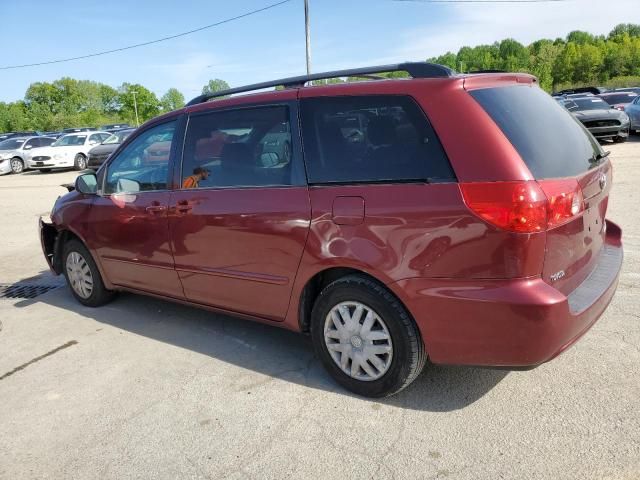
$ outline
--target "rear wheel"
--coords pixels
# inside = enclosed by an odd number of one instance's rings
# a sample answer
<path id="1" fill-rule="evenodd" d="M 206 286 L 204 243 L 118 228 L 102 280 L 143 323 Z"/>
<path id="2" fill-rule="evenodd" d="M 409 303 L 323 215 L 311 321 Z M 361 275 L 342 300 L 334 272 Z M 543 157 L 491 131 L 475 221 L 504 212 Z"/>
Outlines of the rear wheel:
<path id="1" fill-rule="evenodd" d="M 87 165 L 87 161 L 86 157 L 82 154 L 80 153 L 75 156 L 74 163 L 74 169 L 77 170 L 82 170 L 86 169 Z"/>
<path id="2" fill-rule="evenodd" d="M 398 392 L 411 383 L 423 369 L 427 357 L 421 337 L 415 324 L 404 307 L 391 293 L 378 283 L 367 278 L 353 275 L 336 280 L 323 290 L 316 301 L 312 311 L 311 330 L 314 347 L 326 369 L 339 384 L 357 394 L 372 397 L 384 397 Z"/>
<path id="3" fill-rule="evenodd" d="M 84 305 L 92 307 L 97 307 L 105 304 L 112 300 L 115 293 L 106 289 L 103 282 L 99 271 L 91 255 L 82 243 L 75 239 L 67 242 L 64 247 L 63 258 L 64 274 L 75 298 Z"/>
<path id="4" fill-rule="evenodd" d="M 24 165 L 23 160 L 17 157 L 15 157 L 11 159 L 10 164 L 12 172 L 12 173 L 17 174 L 22 173 L 24 169 Z"/>

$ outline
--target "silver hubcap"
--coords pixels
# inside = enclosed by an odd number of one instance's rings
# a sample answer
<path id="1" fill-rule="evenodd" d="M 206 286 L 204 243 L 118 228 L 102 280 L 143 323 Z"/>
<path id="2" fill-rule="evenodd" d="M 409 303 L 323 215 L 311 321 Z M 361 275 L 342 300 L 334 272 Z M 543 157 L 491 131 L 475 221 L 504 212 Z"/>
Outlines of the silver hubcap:
<path id="1" fill-rule="evenodd" d="M 84 169 L 85 165 L 85 158 L 82 156 L 78 156 L 77 160 L 77 164 L 79 168 L 80 169 Z"/>
<path id="2" fill-rule="evenodd" d="M 392 340 L 386 325 L 376 312 L 366 305 L 354 301 L 340 303 L 333 307 L 326 318 L 324 328 L 324 340 L 331 357 L 344 373 L 355 379 L 365 381 L 373 381 L 383 376 L 390 367 L 393 355 Z"/>
<path id="3" fill-rule="evenodd" d="M 71 252 L 68 256 L 66 262 L 66 268 L 68 279 L 73 290 L 82 298 L 89 298 L 93 289 L 93 280 L 90 268 L 85 259 L 79 252 Z"/>
<path id="4" fill-rule="evenodd" d="M 14 160 L 11 162 L 12 170 L 14 173 L 18 173 L 22 172 L 23 168 L 22 162 L 19 160 Z"/>

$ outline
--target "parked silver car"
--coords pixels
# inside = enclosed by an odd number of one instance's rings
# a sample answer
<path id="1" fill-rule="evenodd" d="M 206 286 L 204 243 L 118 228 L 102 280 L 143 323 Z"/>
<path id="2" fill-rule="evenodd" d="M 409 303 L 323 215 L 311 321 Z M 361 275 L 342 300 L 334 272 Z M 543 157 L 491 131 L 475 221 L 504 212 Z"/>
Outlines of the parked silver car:
<path id="1" fill-rule="evenodd" d="M 55 138 L 40 136 L 34 136 L 30 137 L 18 137 L 5 140 L 0 143 L 0 174 L 15 173 L 20 173 L 27 168 L 32 153 L 36 148 L 49 146 L 55 142 Z"/>
<path id="2" fill-rule="evenodd" d="M 630 130 L 638 132 L 640 131 L 640 95 L 634 101 L 625 106 L 625 111 L 630 119 Z"/>

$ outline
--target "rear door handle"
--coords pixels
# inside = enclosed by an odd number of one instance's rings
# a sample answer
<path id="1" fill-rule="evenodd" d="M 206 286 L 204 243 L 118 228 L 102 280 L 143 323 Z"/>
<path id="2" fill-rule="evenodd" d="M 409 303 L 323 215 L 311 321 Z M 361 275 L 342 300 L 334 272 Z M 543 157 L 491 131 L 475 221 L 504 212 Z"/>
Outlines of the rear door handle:
<path id="1" fill-rule="evenodd" d="M 166 211 L 168 207 L 161 205 L 154 205 L 146 207 L 146 212 L 152 214 L 161 213 Z"/>

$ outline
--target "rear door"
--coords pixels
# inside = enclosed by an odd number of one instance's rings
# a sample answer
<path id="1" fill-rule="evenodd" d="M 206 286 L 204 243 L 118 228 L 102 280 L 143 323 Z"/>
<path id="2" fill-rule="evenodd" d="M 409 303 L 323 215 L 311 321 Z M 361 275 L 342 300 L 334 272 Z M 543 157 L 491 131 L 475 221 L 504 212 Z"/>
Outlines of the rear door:
<path id="1" fill-rule="evenodd" d="M 186 186 L 173 192 L 170 201 L 170 233 L 176 268 L 187 298 L 191 301 L 233 311 L 281 321 L 286 314 L 293 284 L 307 236 L 310 219 L 309 197 L 304 175 L 297 125 L 297 106 L 295 101 L 192 114 L 189 120 L 185 140 L 180 185 Z"/>
<path id="2" fill-rule="evenodd" d="M 550 204 L 565 201 L 574 189 L 583 200 L 583 206 L 573 215 L 551 226 L 547 232 L 544 265 L 542 271 L 543 279 L 565 294 L 569 293 L 577 287 L 594 268 L 604 243 L 606 213 L 611 182 L 611 165 L 599 144 L 581 123 L 538 87 L 526 85 L 512 85 L 471 90 L 470 94 L 484 109 L 500 128 L 518 152 L 533 176 L 544 189 Z"/>

